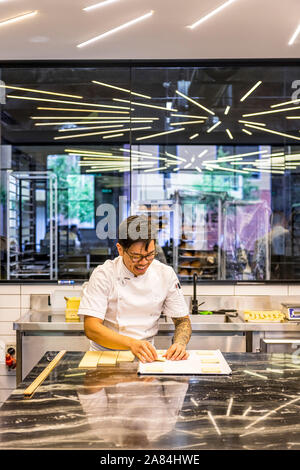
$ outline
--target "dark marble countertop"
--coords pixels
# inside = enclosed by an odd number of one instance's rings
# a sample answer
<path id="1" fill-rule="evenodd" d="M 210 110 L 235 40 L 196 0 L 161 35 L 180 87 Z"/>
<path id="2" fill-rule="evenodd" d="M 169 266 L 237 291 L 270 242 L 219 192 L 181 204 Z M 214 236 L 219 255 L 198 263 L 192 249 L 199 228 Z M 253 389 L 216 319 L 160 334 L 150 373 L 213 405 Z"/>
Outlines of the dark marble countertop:
<path id="1" fill-rule="evenodd" d="M 41 372 L 55 356 L 57 352 L 47 352 L 15 391 L 9 397 L 0 410 L 0 449 L 69 449 L 118 450 L 122 449 L 195 450 L 261 450 L 300 449 L 300 357 L 294 354 L 223 353 L 232 371 L 232 376 L 137 376 L 137 363 L 122 363 L 115 367 L 103 367 L 96 369 L 77 369 L 84 352 L 67 352 L 57 366 L 30 399 L 24 399 L 23 391 Z"/>

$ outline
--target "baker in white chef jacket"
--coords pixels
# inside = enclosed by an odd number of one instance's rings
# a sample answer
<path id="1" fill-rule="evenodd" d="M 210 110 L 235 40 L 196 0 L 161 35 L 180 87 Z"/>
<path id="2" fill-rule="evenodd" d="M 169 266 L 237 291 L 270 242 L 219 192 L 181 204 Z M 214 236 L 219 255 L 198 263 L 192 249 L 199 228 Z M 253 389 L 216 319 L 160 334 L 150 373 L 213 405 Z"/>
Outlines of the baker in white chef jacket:
<path id="1" fill-rule="evenodd" d="M 119 225 L 119 234 L 117 246 L 119 256 L 112 260 L 108 260 L 94 270 L 89 281 L 84 288 L 78 314 L 84 315 L 84 327 L 86 336 L 90 339 L 91 350 L 130 350 L 142 363 L 151 362 L 157 359 L 157 353 L 154 344 L 154 337 L 158 331 L 158 324 L 161 313 L 172 318 L 175 328 L 172 344 L 165 354 L 166 359 L 175 360 L 187 359 L 188 355 L 186 348 L 191 335 L 191 325 L 187 307 L 179 281 L 172 267 L 162 263 L 155 259 L 156 251 L 156 234 L 155 229 L 148 218 L 143 216 L 130 216 Z"/>

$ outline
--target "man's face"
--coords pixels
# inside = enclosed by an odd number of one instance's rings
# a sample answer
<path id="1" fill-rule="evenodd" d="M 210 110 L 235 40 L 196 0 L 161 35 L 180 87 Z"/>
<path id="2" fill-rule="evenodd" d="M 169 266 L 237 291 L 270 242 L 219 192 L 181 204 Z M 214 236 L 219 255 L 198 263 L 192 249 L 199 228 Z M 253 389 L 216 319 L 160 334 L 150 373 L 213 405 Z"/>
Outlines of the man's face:
<path id="1" fill-rule="evenodd" d="M 152 262 L 155 256 L 155 243 L 153 239 L 149 244 L 147 251 L 144 242 L 135 242 L 126 251 L 118 242 L 116 246 L 118 249 L 119 255 L 123 257 L 123 261 L 128 270 L 136 276 L 141 275 L 145 273 Z M 140 259 L 141 256 L 145 256 L 149 254 L 149 259 L 144 258 Z"/>

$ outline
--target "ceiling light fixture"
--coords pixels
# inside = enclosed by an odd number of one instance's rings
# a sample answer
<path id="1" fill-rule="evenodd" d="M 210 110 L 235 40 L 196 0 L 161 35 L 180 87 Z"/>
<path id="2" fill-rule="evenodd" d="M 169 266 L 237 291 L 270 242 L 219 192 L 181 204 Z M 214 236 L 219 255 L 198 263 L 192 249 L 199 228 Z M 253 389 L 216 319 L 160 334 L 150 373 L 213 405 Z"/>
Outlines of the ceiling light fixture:
<path id="1" fill-rule="evenodd" d="M 242 102 L 259 86 L 262 84 L 262 81 L 258 81 L 242 98 L 239 100 Z"/>
<path id="2" fill-rule="evenodd" d="M 289 46 L 293 44 L 295 41 L 300 31 L 300 24 L 299 24 L 292 36 L 288 43 Z"/>
<path id="3" fill-rule="evenodd" d="M 198 156 L 198 158 L 200 158 L 204 156 L 208 151 L 208 149 L 205 149 L 205 150 L 201 152 Z"/>
<path id="4" fill-rule="evenodd" d="M 124 136 L 124 133 L 119 133 L 121 134 L 115 134 L 107 136 L 104 136 L 101 138 L 105 139 L 110 138 L 114 138 L 122 136 Z"/>
<path id="5" fill-rule="evenodd" d="M 234 2 L 236 0 L 228 0 L 228 1 L 224 3 L 217 8 L 206 15 L 192 24 L 186 27 L 190 28 L 188 29 L 193 29 L 213 16 L 218 13 L 225 8 Z"/>
<path id="6" fill-rule="evenodd" d="M 86 46 L 94 42 L 110 35 L 119 31 L 123 29 L 131 26 L 135 24 L 152 16 L 154 12 L 152 9 L 151 11 L 146 14 L 132 20 L 126 23 L 106 32 L 95 37 L 89 40 L 77 45 L 78 49 Z"/>
<path id="7" fill-rule="evenodd" d="M 176 93 L 182 97 L 186 99 L 194 104 L 207 112 L 213 115 L 215 115 L 215 113 L 194 100 L 190 98 L 184 94 L 177 90 L 176 89 Z"/>
<path id="8" fill-rule="evenodd" d="M 227 106 L 224 112 L 225 115 L 228 115 L 229 111 L 231 107 L 229 106 Z"/>
<path id="9" fill-rule="evenodd" d="M 84 127 L 77 127 L 76 130 L 77 131 L 87 130 L 100 129 L 119 128 L 124 127 L 124 124 L 116 125 L 102 126 Z M 64 129 L 59 129 L 58 132 L 67 132 L 74 131 L 74 128 L 68 128 Z"/>
<path id="10" fill-rule="evenodd" d="M 165 156 L 166 155 L 171 158 L 173 158 L 182 162 L 184 162 L 188 161 L 184 158 L 171 154 L 167 152 L 165 152 Z"/>
<path id="11" fill-rule="evenodd" d="M 97 3 L 84 8 L 83 7 L 83 11 L 90 11 L 95 9 L 99 7 L 105 6 L 109 4 L 114 3 L 120 0 L 105 0 L 101 2 L 99 2 Z"/>
<path id="12" fill-rule="evenodd" d="M 255 122 L 244 120 L 239 120 L 238 122 L 247 124 L 251 124 L 259 126 L 266 126 L 266 124 L 264 123 Z"/>
<path id="13" fill-rule="evenodd" d="M 242 129 L 243 132 L 249 135 L 253 135 L 251 134 L 253 133 L 245 129 Z"/>
<path id="14" fill-rule="evenodd" d="M 106 134 L 112 134 L 117 131 L 113 130 L 110 130 L 110 131 L 97 132 L 81 134 L 76 134 L 69 136 L 58 137 L 54 137 L 54 140 L 57 140 L 69 138 L 79 138 L 85 136 L 99 135 Z M 148 127 L 130 128 L 126 129 L 122 129 L 122 132 L 128 132 L 132 131 L 141 130 L 151 129 L 151 126 L 146 126 Z"/>
<path id="15" fill-rule="evenodd" d="M 15 17 L 10 18 L 2 21 L 0 21 L 0 26 L 2 26 L 15 22 L 23 20 L 36 15 L 39 12 L 36 10 L 25 14 L 19 15 Z"/>
<path id="16" fill-rule="evenodd" d="M 142 97 L 146 99 L 151 99 L 151 97 L 146 95 L 140 94 L 127 89 L 118 87 L 101 82 L 94 80 L 92 80 L 92 83 L 100 85 L 121 91 L 137 96 Z"/>

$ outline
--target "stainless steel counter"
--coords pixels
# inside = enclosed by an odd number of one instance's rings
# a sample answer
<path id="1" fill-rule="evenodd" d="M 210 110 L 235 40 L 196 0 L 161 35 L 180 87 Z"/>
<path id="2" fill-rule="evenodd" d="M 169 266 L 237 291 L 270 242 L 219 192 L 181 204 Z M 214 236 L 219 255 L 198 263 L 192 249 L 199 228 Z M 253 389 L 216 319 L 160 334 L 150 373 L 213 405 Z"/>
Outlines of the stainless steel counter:
<path id="1" fill-rule="evenodd" d="M 270 339 L 276 342 L 276 347 L 284 341 L 289 341 L 285 344 L 285 348 L 294 346 L 299 341 L 300 346 L 300 322 L 266 323 L 248 323 L 243 321 L 241 316 L 233 317 L 226 315 L 216 314 L 212 315 L 190 315 L 193 333 L 188 349 L 219 349 L 223 352 L 251 352 L 268 351 L 266 340 Z M 16 376 L 18 385 L 44 353 L 48 350 L 56 350 L 65 349 L 77 351 L 89 350 L 89 342 L 85 335 L 83 321 L 75 323 L 65 322 L 65 310 L 53 310 L 49 309 L 45 311 L 30 310 L 19 318 L 13 325 L 17 339 L 17 361 Z M 174 325 L 171 319 L 162 316 L 159 322 L 158 334 L 155 339 L 155 346 L 159 349 L 166 349 L 171 345 L 174 329 Z"/>

